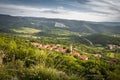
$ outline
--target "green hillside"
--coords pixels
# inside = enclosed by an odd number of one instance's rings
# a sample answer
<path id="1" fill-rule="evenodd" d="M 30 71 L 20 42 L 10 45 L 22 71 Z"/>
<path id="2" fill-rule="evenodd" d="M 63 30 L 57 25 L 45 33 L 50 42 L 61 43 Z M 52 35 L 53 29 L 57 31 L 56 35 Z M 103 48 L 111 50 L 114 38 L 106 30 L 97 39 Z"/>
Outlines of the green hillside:
<path id="1" fill-rule="evenodd" d="M 99 22 L 79 21 L 72 20 L 58 19 L 41 18 L 29 17 L 15 17 L 7 15 L 0 15 L 0 80 L 120 80 L 120 76 L 117 75 L 120 74 L 120 23 L 118 22 Z"/>
<path id="2" fill-rule="evenodd" d="M 99 44 L 105 46 L 109 44 L 113 44 L 120 45 L 119 41 L 120 43 L 120 39 L 119 35 L 105 34 L 92 34 L 94 35 L 89 35 L 84 38 L 86 38 L 93 42 L 93 44 Z"/>
<path id="3" fill-rule="evenodd" d="M 0 31 L 3 32 L 12 32 L 9 30 L 13 29 L 17 29 L 17 28 L 19 29 L 20 27 L 24 27 L 36 29 L 41 30 L 47 30 L 51 29 L 50 30 L 55 28 L 64 30 L 68 30 L 72 32 L 75 32 L 83 34 L 84 33 L 90 34 L 99 33 L 107 33 L 116 34 L 120 34 L 120 23 L 118 22 L 97 22 L 81 21 L 70 20 L 60 19 L 55 19 L 43 18 L 27 17 L 17 17 L 17 16 L 15 17 L 7 15 L 0 15 Z"/>
<path id="4" fill-rule="evenodd" d="M 53 51 L 52 51 L 45 49 L 40 49 L 32 45 L 31 46 L 31 41 L 32 41 L 44 44 L 59 44 L 62 46 L 70 48 L 69 47 L 68 45 L 71 43 L 71 41 L 60 41 L 56 39 L 43 38 L 39 39 L 31 38 L 25 38 L 13 35 L 4 34 L 0 34 L 0 76 L 0 80 L 11 80 L 15 79 L 22 80 L 92 80 L 90 79 L 95 80 L 119 80 L 120 78 L 118 75 L 119 73 L 120 75 L 120 54 L 112 53 L 106 50 L 99 48 L 92 47 L 81 44 L 72 42 L 73 43 L 74 43 L 74 50 L 79 49 L 77 50 L 81 55 L 85 55 L 89 57 L 89 60 L 83 60 L 79 58 L 79 57 L 64 53 Z M 95 57 L 92 55 L 98 53 L 102 55 L 102 57 L 101 58 Z M 117 55 L 116 60 L 115 62 L 110 61 L 113 60 L 113 54 L 115 54 Z"/>

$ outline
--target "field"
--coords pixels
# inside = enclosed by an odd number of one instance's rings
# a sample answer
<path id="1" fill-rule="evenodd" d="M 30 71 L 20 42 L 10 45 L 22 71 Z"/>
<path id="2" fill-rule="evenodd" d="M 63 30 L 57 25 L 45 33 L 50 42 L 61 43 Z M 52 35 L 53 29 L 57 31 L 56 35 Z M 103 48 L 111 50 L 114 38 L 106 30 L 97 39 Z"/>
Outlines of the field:
<path id="1" fill-rule="evenodd" d="M 17 33 L 18 33 L 31 34 L 40 32 L 42 31 L 37 29 L 31 28 L 22 27 L 18 29 L 10 29 L 13 31 Z"/>

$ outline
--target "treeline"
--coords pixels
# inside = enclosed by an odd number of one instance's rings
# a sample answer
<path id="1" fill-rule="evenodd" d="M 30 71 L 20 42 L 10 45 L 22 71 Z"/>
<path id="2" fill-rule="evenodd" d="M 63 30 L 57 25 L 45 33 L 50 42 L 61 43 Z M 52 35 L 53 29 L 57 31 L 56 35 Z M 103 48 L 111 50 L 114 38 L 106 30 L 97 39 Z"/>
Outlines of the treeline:
<path id="1" fill-rule="evenodd" d="M 120 38 L 118 37 L 111 36 L 110 34 L 94 34 L 92 35 L 87 36 L 85 37 L 94 43 L 94 44 L 98 44 L 103 46 L 107 46 L 109 44 L 113 44 L 120 45 Z"/>

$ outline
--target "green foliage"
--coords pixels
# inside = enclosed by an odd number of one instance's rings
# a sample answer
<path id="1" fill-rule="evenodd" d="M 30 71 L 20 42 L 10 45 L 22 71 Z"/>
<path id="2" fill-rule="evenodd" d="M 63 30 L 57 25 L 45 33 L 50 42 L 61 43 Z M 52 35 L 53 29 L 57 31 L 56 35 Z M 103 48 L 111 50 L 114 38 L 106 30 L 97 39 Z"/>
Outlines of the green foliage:
<path id="1" fill-rule="evenodd" d="M 7 70 L 2 67 L 0 67 L 0 80 L 12 80 L 12 76 L 9 74 Z"/>
<path id="2" fill-rule="evenodd" d="M 113 58 L 115 58 L 115 53 L 108 53 L 108 57 Z"/>
<path id="3" fill-rule="evenodd" d="M 21 79 L 24 80 L 37 80 L 35 79 L 40 80 L 68 80 L 69 78 L 64 72 L 55 70 L 56 69 L 48 68 L 44 67 L 46 66 L 37 65 L 37 66 L 29 68 L 27 68 L 21 72 L 17 73 L 19 74 Z"/>
<path id="4" fill-rule="evenodd" d="M 114 44 L 119 45 L 120 39 L 119 37 L 115 37 L 110 35 L 111 34 L 92 34 L 94 35 L 90 35 L 86 36 L 86 38 L 93 42 L 95 44 L 99 44 L 103 46 L 105 46 L 109 44 Z"/>
<path id="5" fill-rule="evenodd" d="M 111 80 L 116 79 L 114 80 L 119 80 L 120 78 L 118 75 L 120 71 L 120 67 L 119 62 L 110 63 L 104 60 L 109 60 L 108 55 L 106 54 L 104 54 L 104 58 L 106 59 L 100 58 L 91 58 L 87 61 L 82 60 L 78 57 L 75 57 L 69 54 L 68 54 L 52 51 L 45 49 L 38 49 L 38 48 L 31 45 L 30 42 L 26 42 L 26 38 L 22 38 L 17 36 L 2 34 L 0 34 L 0 51 L 2 51 L 0 54 L 3 55 L 4 53 L 4 56 L 0 58 L 4 61 L 0 65 L 0 79 L 3 80 L 12 80 L 13 78 L 17 78 L 20 80 L 92 80 Z M 91 56 L 92 53 L 102 53 L 101 50 L 103 49 L 98 49 L 93 47 L 87 46 L 80 44 L 74 44 L 78 50 L 82 53 L 79 54 L 85 54 L 85 52 L 87 56 Z M 45 43 L 51 43 L 52 39 L 51 41 L 47 40 L 46 39 Z M 118 61 L 120 60 L 119 56 L 120 56 L 117 52 L 117 57 Z M 62 46 L 70 46 L 66 44 Z M 62 45 L 64 43 L 58 42 Z M 55 43 L 55 41 L 53 38 L 53 42 Z M 107 50 L 106 53 L 108 53 Z M 41 41 L 42 42 L 44 39 Z M 109 55 L 110 56 L 113 54 Z"/>

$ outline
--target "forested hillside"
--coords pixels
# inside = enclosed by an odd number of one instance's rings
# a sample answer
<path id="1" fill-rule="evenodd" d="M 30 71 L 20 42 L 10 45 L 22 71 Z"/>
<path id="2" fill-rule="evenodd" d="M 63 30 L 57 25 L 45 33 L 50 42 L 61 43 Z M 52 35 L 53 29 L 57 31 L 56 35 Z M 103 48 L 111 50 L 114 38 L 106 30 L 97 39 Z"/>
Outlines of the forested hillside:
<path id="1" fill-rule="evenodd" d="M 15 29 L 28 28 L 43 30 L 47 30 L 57 28 L 57 29 L 68 30 L 72 32 L 83 33 L 91 34 L 96 33 L 109 33 L 120 34 L 120 23 L 118 22 L 97 22 L 81 21 L 71 20 L 59 19 L 55 19 L 43 18 L 27 17 L 21 17 L 6 15 L 0 15 L 0 31 L 3 32 L 11 32 L 15 33 L 16 32 Z"/>

